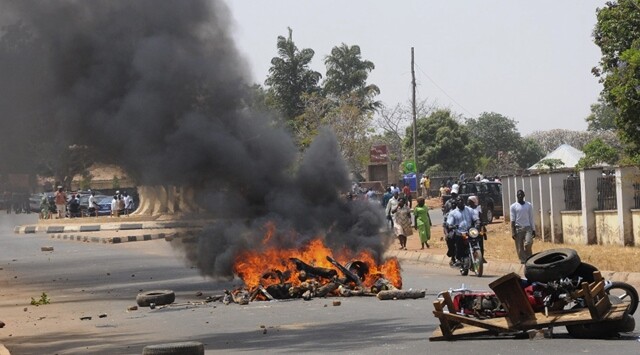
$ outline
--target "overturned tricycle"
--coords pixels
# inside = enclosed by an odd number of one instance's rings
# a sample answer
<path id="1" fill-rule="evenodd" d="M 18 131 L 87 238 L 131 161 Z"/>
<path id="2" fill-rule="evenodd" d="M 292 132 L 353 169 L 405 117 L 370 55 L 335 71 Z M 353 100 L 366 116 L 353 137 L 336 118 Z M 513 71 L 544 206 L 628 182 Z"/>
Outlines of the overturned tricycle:
<path id="1" fill-rule="evenodd" d="M 632 315 L 638 307 L 638 294 L 634 287 L 624 282 L 614 282 L 603 279 L 601 273 L 594 267 L 581 261 L 574 249 L 553 249 L 533 255 L 525 264 L 525 279 L 513 273 L 502 276 L 489 285 L 492 291 L 476 291 L 463 288 L 441 292 L 434 304 L 434 314 L 441 323 L 429 340 L 452 340 L 486 335 L 503 336 L 521 336 L 532 330 L 545 330 L 552 336 L 554 327 L 565 326 L 571 336 L 579 338 L 606 338 L 635 330 L 635 321 Z"/>

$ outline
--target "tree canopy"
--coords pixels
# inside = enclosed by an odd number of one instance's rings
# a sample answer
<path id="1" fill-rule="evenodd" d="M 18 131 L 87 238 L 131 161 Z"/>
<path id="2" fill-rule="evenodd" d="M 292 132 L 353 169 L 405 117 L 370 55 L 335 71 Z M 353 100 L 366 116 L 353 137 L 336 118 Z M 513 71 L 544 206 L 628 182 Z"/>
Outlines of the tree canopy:
<path id="1" fill-rule="evenodd" d="M 617 163 L 620 157 L 619 151 L 606 143 L 601 138 L 596 138 L 585 145 L 583 149 L 585 156 L 580 159 L 576 166 L 578 168 L 586 168 L 594 166 L 598 164 L 607 163 L 605 164 L 613 165 Z"/>
<path id="2" fill-rule="evenodd" d="M 517 129 L 517 121 L 513 120 L 495 112 L 484 112 L 477 118 L 471 118 L 466 121 L 470 136 L 481 144 L 483 148 L 482 152 L 485 157 L 496 158 L 499 152 L 507 152 L 516 150 L 518 148 L 521 138 L 520 134 Z"/>
<path id="3" fill-rule="evenodd" d="M 597 10 L 597 22 L 593 34 L 595 43 L 601 48 L 602 56 L 598 67 L 593 69 L 594 74 L 601 77 L 604 86 L 602 94 L 607 103 L 616 109 L 615 125 L 629 155 L 635 156 L 637 161 L 640 161 L 640 107 L 640 6 L 636 0 L 607 1 L 606 6 Z"/>
<path id="4" fill-rule="evenodd" d="M 478 156 L 480 145 L 470 137 L 467 127 L 456 120 L 450 110 L 439 109 L 428 116 L 417 119 L 416 132 L 418 142 L 425 142 L 417 145 L 417 164 L 422 169 L 426 167 L 426 171 L 441 171 L 445 169 L 452 170 L 472 170 L 476 167 L 475 160 Z M 407 128 L 404 143 L 406 150 L 413 146 L 412 125 Z"/>
<path id="5" fill-rule="evenodd" d="M 320 90 L 318 84 L 321 78 L 321 74 L 310 69 L 309 65 L 315 53 L 311 48 L 298 49 L 292 38 L 292 30 L 290 27 L 288 37 L 278 36 L 277 41 L 278 56 L 272 58 L 268 76 L 265 82 L 273 99 L 274 105 L 283 115 L 290 127 L 294 124 L 293 119 L 303 113 L 305 108 L 303 97 L 306 94 L 311 94 Z"/>
<path id="6" fill-rule="evenodd" d="M 324 62 L 327 68 L 325 80 L 323 83 L 323 90 L 328 97 L 332 97 L 338 99 L 343 99 L 348 98 L 361 109 L 367 111 L 373 111 L 379 107 L 380 103 L 374 100 L 375 96 L 379 94 L 380 90 L 376 85 L 367 83 L 368 75 L 376 67 L 371 61 L 361 59 L 361 48 L 357 45 L 349 46 L 343 43 L 333 48 L 330 55 L 326 56 Z"/>

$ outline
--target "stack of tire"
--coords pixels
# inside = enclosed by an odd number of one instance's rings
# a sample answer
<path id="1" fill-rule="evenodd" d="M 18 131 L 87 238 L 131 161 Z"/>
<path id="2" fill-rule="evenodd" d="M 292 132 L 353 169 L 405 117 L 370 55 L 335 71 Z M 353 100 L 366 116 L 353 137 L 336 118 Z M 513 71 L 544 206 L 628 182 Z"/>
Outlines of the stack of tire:
<path id="1" fill-rule="evenodd" d="M 563 248 L 547 250 L 533 255 L 525 261 L 525 277 L 532 282 L 547 283 L 565 278 L 576 279 L 580 277 L 583 282 L 594 282 L 593 272 L 599 270 L 595 267 L 582 261 L 574 249 Z M 569 334 L 576 338 L 609 338 L 619 336 L 619 333 L 632 332 L 635 328 L 635 322 L 633 315 L 638 306 L 638 293 L 634 287 L 624 282 L 607 282 L 604 289 L 613 305 L 628 301 L 629 305 L 627 314 L 621 319 L 613 321 L 608 321 L 584 324 L 568 325 L 566 327 Z"/>

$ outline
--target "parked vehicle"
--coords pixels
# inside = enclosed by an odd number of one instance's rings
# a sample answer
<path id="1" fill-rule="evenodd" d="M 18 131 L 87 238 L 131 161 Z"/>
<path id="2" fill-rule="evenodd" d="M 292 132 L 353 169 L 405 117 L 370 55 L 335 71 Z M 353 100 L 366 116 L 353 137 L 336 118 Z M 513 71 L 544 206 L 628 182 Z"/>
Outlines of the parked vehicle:
<path id="1" fill-rule="evenodd" d="M 500 182 L 488 181 L 473 181 L 460 184 L 458 196 L 462 197 L 466 205 L 466 200 L 468 197 L 473 195 L 478 197 L 480 205 L 482 209 L 482 213 L 481 220 L 487 223 L 491 223 L 493 219 L 503 216 L 502 193 L 502 185 Z M 442 196 L 442 206 L 451 198 L 451 195 Z"/>
<path id="2" fill-rule="evenodd" d="M 100 195 L 101 196 L 96 195 L 96 199 L 98 206 L 98 215 L 101 216 L 110 215 L 111 213 L 111 202 L 113 198 L 114 197 L 110 196 Z M 86 205 L 87 211 L 88 209 L 88 198 L 87 196 Z M 82 203 L 81 201 L 81 205 L 82 207 Z M 82 202 L 82 197 L 81 200 Z"/>

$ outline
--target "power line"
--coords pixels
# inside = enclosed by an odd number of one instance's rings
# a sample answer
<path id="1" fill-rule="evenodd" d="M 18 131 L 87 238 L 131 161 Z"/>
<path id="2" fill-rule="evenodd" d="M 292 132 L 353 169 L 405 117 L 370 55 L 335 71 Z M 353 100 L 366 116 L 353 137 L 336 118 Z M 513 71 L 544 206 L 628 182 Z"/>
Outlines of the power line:
<path id="1" fill-rule="evenodd" d="M 475 115 L 473 114 L 462 105 L 459 103 L 452 97 L 441 87 L 418 65 L 416 63 L 416 66 L 423 75 L 427 77 L 429 81 L 441 91 L 452 101 L 461 108 L 468 114 L 472 117 Z"/>

